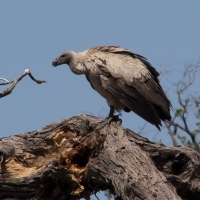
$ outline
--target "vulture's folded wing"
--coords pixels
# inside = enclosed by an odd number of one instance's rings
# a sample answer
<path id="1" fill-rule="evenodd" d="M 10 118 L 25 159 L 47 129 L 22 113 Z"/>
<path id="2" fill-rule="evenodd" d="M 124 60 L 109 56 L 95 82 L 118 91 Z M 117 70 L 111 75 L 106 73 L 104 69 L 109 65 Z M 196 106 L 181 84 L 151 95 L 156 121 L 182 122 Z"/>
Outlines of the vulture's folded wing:
<path id="1" fill-rule="evenodd" d="M 159 74 L 145 59 L 145 58 L 137 54 L 135 54 L 125 49 L 120 48 L 111 46 L 112 47 L 99 47 L 93 48 L 88 50 L 87 57 L 84 63 L 89 70 L 90 76 L 88 79 L 92 85 L 95 81 L 102 86 L 103 90 L 108 90 L 113 96 L 119 99 L 124 105 L 137 114 L 143 118 L 156 126 L 161 125 L 160 119 L 165 120 L 165 119 L 169 120 L 171 119 L 170 112 L 170 108 L 171 104 L 160 85 L 157 77 Z"/>

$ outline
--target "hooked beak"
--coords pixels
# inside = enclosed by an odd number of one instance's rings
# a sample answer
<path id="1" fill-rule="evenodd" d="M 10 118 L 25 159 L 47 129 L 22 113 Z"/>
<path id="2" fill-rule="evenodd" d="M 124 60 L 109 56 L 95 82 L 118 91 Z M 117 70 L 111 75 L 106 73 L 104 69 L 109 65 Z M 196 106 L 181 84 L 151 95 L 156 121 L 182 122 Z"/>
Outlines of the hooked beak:
<path id="1" fill-rule="evenodd" d="M 59 58 L 57 58 L 52 61 L 52 65 L 55 67 L 59 65 L 61 65 L 61 60 L 60 62 Z"/>

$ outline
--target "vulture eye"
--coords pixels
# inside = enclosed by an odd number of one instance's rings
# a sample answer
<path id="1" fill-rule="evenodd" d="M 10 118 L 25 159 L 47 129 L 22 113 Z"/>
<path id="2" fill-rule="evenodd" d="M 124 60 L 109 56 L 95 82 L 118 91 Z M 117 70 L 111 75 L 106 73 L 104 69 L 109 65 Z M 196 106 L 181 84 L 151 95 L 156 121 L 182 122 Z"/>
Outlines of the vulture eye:
<path id="1" fill-rule="evenodd" d="M 66 57 L 63 55 L 59 56 L 62 57 Z"/>

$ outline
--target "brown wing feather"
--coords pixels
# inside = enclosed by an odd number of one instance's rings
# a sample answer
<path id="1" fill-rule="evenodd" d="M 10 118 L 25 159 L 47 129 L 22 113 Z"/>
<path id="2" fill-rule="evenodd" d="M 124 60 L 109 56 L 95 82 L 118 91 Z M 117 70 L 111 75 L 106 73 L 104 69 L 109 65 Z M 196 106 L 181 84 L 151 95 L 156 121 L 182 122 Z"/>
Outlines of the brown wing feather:
<path id="1" fill-rule="evenodd" d="M 161 121 L 158 114 L 156 110 L 152 104 L 144 98 L 144 96 L 139 93 L 134 87 L 131 87 L 127 85 L 122 84 L 119 80 L 112 77 L 107 79 L 107 82 L 104 82 L 105 85 L 106 83 L 106 87 L 110 93 L 111 92 L 114 95 L 128 108 L 137 114 L 144 119 L 152 124 L 156 125 L 156 126 L 159 130 L 159 125 L 161 125 Z"/>

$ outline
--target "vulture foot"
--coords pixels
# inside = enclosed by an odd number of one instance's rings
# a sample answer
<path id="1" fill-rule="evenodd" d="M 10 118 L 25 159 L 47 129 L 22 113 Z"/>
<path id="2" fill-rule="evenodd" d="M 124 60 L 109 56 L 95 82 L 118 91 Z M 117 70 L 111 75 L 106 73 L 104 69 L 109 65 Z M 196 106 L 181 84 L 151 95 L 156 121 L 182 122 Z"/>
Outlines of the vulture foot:
<path id="1" fill-rule="evenodd" d="M 114 121 L 115 122 L 121 125 L 122 123 L 122 119 L 119 118 L 120 114 L 116 115 L 109 116 L 106 118 L 98 125 L 97 126 L 95 130 L 99 130 L 106 126 L 108 124 L 109 124 Z"/>

